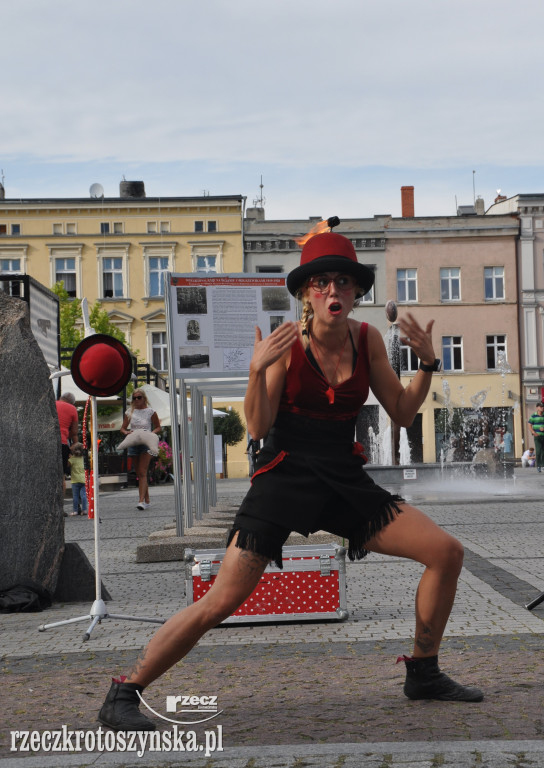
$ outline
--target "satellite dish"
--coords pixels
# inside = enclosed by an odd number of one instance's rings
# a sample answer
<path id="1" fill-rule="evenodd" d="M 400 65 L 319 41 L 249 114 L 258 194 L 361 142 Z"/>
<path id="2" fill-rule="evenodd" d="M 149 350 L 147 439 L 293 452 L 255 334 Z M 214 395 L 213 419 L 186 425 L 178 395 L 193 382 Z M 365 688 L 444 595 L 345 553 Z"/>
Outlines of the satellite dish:
<path id="1" fill-rule="evenodd" d="M 104 198 L 104 190 L 101 184 L 97 183 L 93 183 L 91 186 L 89 191 L 91 198 Z"/>

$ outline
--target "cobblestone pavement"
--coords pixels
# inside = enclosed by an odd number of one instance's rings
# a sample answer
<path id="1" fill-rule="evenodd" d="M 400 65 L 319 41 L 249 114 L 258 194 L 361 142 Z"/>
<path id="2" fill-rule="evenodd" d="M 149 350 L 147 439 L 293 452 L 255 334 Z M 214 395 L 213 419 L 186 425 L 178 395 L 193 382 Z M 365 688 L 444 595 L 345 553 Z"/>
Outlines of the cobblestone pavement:
<path id="1" fill-rule="evenodd" d="M 0 616 L 3 701 L 0 717 L 0 767 L 82 766 L 86 765 L 193 766 L 203 768 L 335 766 L 544 766 L 544 653 L 544 603 L 530 612 L 524 606 L 544 589 L 544 558 L 541 552 L 544 517 L 541 501 L 541 476 L 519 469 L 515 484 L 443 489 L 413 485 L 398 490 L 462 541 L 467 551 L 458 594 L 443 646 L 440 665 L 456 678 L 482 686 L 487 697 L 479 704 L 411 702 L 402 695 L 403 669 L 395 664 L 397 655 L 411 652 L 414 595 L 421 567 L 410 562 L 373 555 L 347 568 L 349 621 L 319 622 L 222 626 L 211 631 L 189 656 L 144 693 L 146 704 L 164 715 L 166 695 L 217 695 L 220 714 L 208 723 L 188 727 L 202 746 L 221 732 L 223 752 L 172 753 L 147 751 L 144 758 L 120 751 L 49 755 L 21 751 L 14 730 L 67 730 L 97 731 L 96 713 L 108 687 L 108 677 L 128 669 L 157 626 L 138 621 L 106 619 L 94 629 L 88 642 L 81 641 L 89 621 L 78 622 L 38 632 L 41 624 L 87 615 L 90 604 L 55 605 L 41 614 Z M 152 506 L 144 512 L 136 511 L 134 490 L 101 494 L 101 577 L 112 597 L 107 610 L 127 616 L 166 617 L 184 604 L 184 573 L 181 562 L 136 564 L 135 549 L 149 534 L 173 522 L 173 488 L 168 486 L 153 490 Z M 85 519 L 66 518 L 66 539 L 78 542 L 93 561 L 93 523 Z M 218 508 L 234 509 L 247 487 L 247 481 L 227 480 L 218 482 Z M 160 720 L 162 739 L 172 725 Z"/>

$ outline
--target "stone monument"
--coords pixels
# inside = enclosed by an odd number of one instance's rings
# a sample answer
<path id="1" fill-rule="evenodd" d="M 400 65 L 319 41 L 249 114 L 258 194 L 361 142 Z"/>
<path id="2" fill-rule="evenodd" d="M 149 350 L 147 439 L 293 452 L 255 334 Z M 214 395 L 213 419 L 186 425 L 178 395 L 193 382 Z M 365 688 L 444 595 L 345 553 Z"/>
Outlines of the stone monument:
<path id="1" fill-rule="evenodd" d="M 0 572 L 0 590 L 30 580 L 39 584 L 53 594 L 56 588 L 64 549 L 64 530 L 61 451 L 60 435 L 53 388 L 49 379 L 49 370 L 42 352 L 31 331 L 27 303 L 9 296 L 0 290 Z"/>

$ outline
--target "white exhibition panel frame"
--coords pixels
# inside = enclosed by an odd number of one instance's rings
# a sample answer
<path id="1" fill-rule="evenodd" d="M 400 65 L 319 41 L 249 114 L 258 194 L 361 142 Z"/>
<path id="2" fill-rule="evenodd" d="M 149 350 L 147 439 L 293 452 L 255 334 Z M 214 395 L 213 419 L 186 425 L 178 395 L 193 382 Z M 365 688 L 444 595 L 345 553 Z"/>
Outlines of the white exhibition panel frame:
<path id="1" fill-rule="evenodd" d="M 178 535 L 183 535 L 184 525 L 192 525 L 191 458 L 189 454 L 188 421 L 186 399 L 187 387 L 197 384 L 194 393 L 207 380 L 206 393 L 208 397 L 225 392 L 229 384 L 245 387 L 254 344 L 256 326 L 260 327 L 263 338 L 284 322 L 295 320 L 297 315 L 296 301 L 287 290 L 285 273 L 221 274 L 186 274 L 166 273 L 165 278 L 165 294 L 170 392 L 180 390 L 179 412 L 172 397 L 172 436 L 174 455 L 182 455 L 184 484 L 178 462 L 174 462 L 175 496 Z M 205 484 L 207 475 L 206 467 L 214 464 L 213 457 L 198 454 L 195 459 L 195 483 Z M 193 415 L 193 440 L 198 429 L 202 446 L 205 426 L 204 418 L 195 419 Z M 197 496 L 207 498 L 207 488 L 196 488 Z"/>

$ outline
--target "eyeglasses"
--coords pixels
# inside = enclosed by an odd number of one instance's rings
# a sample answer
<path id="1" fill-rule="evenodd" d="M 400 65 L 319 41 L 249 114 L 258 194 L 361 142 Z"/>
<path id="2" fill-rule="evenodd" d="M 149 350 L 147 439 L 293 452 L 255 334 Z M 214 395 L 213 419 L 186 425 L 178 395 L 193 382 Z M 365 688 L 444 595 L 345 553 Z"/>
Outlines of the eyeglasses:
<path id="1" fill-rule="evenodd" d="M 132 400 L 134 401 L 137 400 L 141 400 L 144 398 L 141 396 L 133 396 Z"/>
<path id="2" fill-rule="evenodd" d="M 329 288 L 332 281 L 340 292 L 346 292 L 352 289 L 356 286 L 356 282 L 354 278 L 349 275 L 342 274 L 335 277 L 330 277 L 326 275 L 317 275 L 310 278 L 309 283 L 314 290 L 320 293 L 325 293 Z"/>

